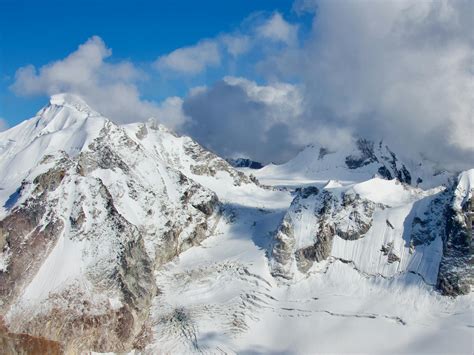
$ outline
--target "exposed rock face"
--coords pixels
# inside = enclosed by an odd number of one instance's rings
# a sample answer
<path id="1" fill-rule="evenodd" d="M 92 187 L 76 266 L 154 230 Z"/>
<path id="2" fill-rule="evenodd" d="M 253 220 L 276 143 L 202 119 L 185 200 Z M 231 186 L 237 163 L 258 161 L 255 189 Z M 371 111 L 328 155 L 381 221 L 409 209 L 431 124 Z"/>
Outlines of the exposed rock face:
<path id="1" fill-rule="evenodd" d="M 421 208 L 422 213 L 413 218 L 411 228 L 410 240 L 413 247 L 427 245 L 436 240 L 441 240 L 443 246 L 436 285 L 442 294 L 452 296 L 470 293 L 474 280 L 472 237 L 472 230 L 469 230 L 468 215 L 467 211 L 469 207 L 472 196 L 471 188 L 473 179 L 472 170 L 462 173 L 452 185 L 432 197 L 426 207 Z"/>
<path id="2" fill-rule="evenodd" d="M 32 184 L 24 182 L 19 190 L 19 195 L 31 193 L 31 197 L 20 207 L 13 209 L 12 213 L 0 222 L 0 246 L 3 256 L 9 260 L 0 274 L 0 302 L 2 306 L 3 313 L 23 288 L 31 279 L 40 266 L 42 261 L 57 242 L 58 236 L 63 230 L 65 224 L 48 209 L 47 202 L 48 196 L 57 189 L 65 175 L 66 163 L 62 158 L 57 167 L 49 172 L 38 175 Z"/>
<path id="3" fill-rule="evenodd" d="M 372 183 L 355 184 L 351 187 L 326 188 L 322 190 L 312 187 L 298 190 L 291 206 L 275 234 L 275 240 L 270 259 L 273 276 L 292 279 L 297 275 L 307 273 L 314 263 L 331 258 L 350 263 L 358 270 L 368 275 L 390 277 L 408 273 L 419 275 L 424 282 L 437 288 L 444 295 L 455 296 L 470 293 L 474 280 L 472 232 L 468 218 L 474 178 L 474 169 L 461 174 L 456 182 L 450 187 L 425 191 L 395 182 L 386 181 L 380 186 L 375 179 Z M 392 193 L 406 197 L 393 199 Z M 377 187 L 382 190 L 377 194 L 373 191 Z M 357 191 L 361 191 L 366 197 L 359 195 Z"/>
<path id="4" fill-rule="evenodd" d="M 211 234 L 220 214 L 220 204 L 215 194 L 155 157 L 121 128 L 102 118 L 95 116 L 95 120 L 103 120 L 100 131 L 78 152 L 74 150 L 53 152 L 44 156 L 37 165 L 32 165 L 9 204 L 6 217 L 0 221 L 0 293 L 1 311 L 11 332 L 22 333 L 59 342 L 66 352 L 96 351 L 105 352 L 123 352 L 145 346 L 149 339 L 147 322 L 152 299 L 158 292 L 154 274 L 157 268 L 191 246 L 198 244 Z M 56 105 L 52 109 L 62 111 Z"/>
<path id="5" fill-rule="evenodd" d="M 239 158 L 235 159 L 227 159 L 227 162 L 233 166 L 234 167 L 246 168 L 255 169 L 259 169 L 263 168 L 264 165 L 258 162 L 245 158 Z"/>
<path id="6" fill-rule="evenodd" d="M 334 193 L 326 190 L 322 190 L 312 187 L 299 189 L 275 236 L 275 242 L 272 252 L 272 272 L 275 277 L 292 278 L 296 270 L 303 273 L 307 272 L 314 262 L 318 262 L 327 259 L 330 255 L 333 239 L 336 235 L 345 240 L 355 240 L 363 237 L 372 225 L 372 217 L 376 204 L 370 201 L 362 199 L 356 194 L 352 192 Z"/>
<path id="7" fill-rule="evenodd" d="M 156 124 L 153 120 L 143 124 L 132 124 L 125 127 L 130 136 L 135 136 L 139 142 L 151 152 L 155 153 L 157 157 L 180 171 L 189 178 L 193 179 L 197 181 L 204 182 L 210 177 L 215 180 L 229 180 L 235 186 L 258 183 L 256 179 L 248 176 L 243 173 L 236 170 L 225 160 L 204 148 L 190 137 L 180 137 L 162 125 Z"/>
<path id="8" fill-rule="evenodd" d="M 411 242 L 413 246 L 428 244 L 438 238 L 443 239 L 445 232 L 445 210 L 449 205 L 451 197 L 448 189 L 435 195 L 431 200 L 426 208 L 424 208 L 422 215 L 414 217 L 411 224 Z"/>
<path id="9" fill-rule="evenodd" d="M 270 257 L 271 273 L 276 277 L 294 279 L 308 272 L 315 262 L 338 260 L 347 263 L 366 275 L 389 277 L 401 277 L 405 273 L 418 275 L 423 282 L 439 289 L 442 294 L 454 296 L 469 293 L 474 281 L 472 239 L 472 232 L 469 228 L 467 209 L 472 195 L 474 169 L 461 174 L 454 186 L 425 191 L 396 182 L 379 179 L 346 187 L 331 187 L 320 190 L 313 187 L 298 190 L 291 206 L 275 234 L 274 244 Z M 392 194 L 399 195 L 394 200 Z"/>
<path id="10" fill-rule="evenodd" d="M 13 333 L 9 332 L 2 318 L 0 321 L 0 349 L 2 349 L 2 354 L 38 354 L 59 355 L 64 353 L 64 349 L 59 342 L 57 342 L 23 333 Z"/>
<path id="11" fill-rule="evenodd" d="M 383 255 L 387 256 L 387 262 L 389 263 L 393 263 L 399 261 L 400 261 L 400 257 L 395 254 L 393 250 L 393 242 L 390 242 L 382 246 L 381 251 L 383 254 Z"/>
<path id="12" fill-rule="evenodd" d="M 404 183 L 411 184 L 412 180 L 411 174 L 405 166 L 399 162 L 396 155 L 385 145 L 384 147 L 381 141 L 376 148 L 374 142 L 364 139 L 359 139 L 355 142 L 359 153 L 355 155 L 350 155 L 346 157 L 345 162 L 349 169 L 357 169 L 373 163 L 377 163 L 381 165 L 377 171 L 379 175 L 386 179 L 390 180 L 395 178 Z"/>
<path id="13" fill-rule="evenodd" d="M 440 265 L 437 285 L 441 292 L 445 295 L 455 296 L 470 293 L 474 282 L 474 267 L 473 232 L 469 228 L 468 217 L 469 219 L 468 211 L 473 200 L 472 190 L 474 179 L 474 169 L 461 174 L 455 184 L 446 193 L 450 198 L 444 213 L 445 221 L 443 243 L 443 256 Z"/>
<path id="14" fill-rule="evenodd" d="M 223 159 L 206 150 L 195 142 L 191 140 L 188 140 L 184 147 L 187 154 L 195 160 L 195 164 L 191 165 L 191 170 L 194 174 L 199 175 L 215 176 L 217 172 L 222 171 L 227 172 L 233 179 L 234 185 L 239 186 L 243 183 L 251 183 L 249 177 L 241 172 L 237 171 L 227 162 Z"/>

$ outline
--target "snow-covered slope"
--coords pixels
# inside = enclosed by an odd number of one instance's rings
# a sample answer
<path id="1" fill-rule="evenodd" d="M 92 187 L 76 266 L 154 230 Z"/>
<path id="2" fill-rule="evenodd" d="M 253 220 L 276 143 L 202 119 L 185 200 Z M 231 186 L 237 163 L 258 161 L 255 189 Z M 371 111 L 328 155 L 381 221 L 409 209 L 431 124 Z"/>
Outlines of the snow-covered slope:
<path id="1" fill-rule="evenodd" d="M 411 241 L 410 231 L 412 222 L 439 190 L 423 191 L 403 184 L 395 180 L 386 180 L 375 178 L 365 182 L 344 187 L 326 188 L 322 190 L 307 188 L 300 189 L 278 231 L 272 259 L 274 274 L 288 278 L 294 278 L 301 273 L 305 274 L 315 263 L 337 259 L 350 264 L 362 273 L 390 277 L 408 272 L 419 274 L 428 284 L 435 285 L 438 271 L 438 267 L 442 254 L 442 243 L 441 236 L 426 243 L 422 240 L 417 246 Z"/>
<path id="2" fill-rule="evenodd" d="M 425 191 L 394 180 L 372 179 L 361 183 L 340 187 L 327 186 L 323 189 L 308 187 L 299 189 L 275 236 L 271 259 L 272 272 L 274 276 L 297 280 L 313 270 L 319 270 L 335 259 L 349 264 L 363 274 L 390 277 L 405 277 L 407 273 L 417 274 L 428 285 L 437 286 L 443 293 L 452 295 L 465 294 L 471 291 L 473 276 L 470 245 L 472 232 L 468 228 L 468 221 L 464 211 L 472 196 L 473 170 L 462 173 L 454 184 L 447 188 L 437 188 Z"/>
<path id="3" fill-rule="evenodd" d="M 44 156 L 50 154 L 55 154 L 61 151 L 70 156 L 76 156 L 94 140 L 106 123 L 106 119 L 88 107 L 79 97 L 66 94 L 51 96 L 50 104 L 38 112 L 36 116 L 6 131 L 0 133 L 0 219 L 5 216 L 5 203 L 18 187 L 30 169 L 35 168 Z"/>
<path id="4" fill-rule="evenodd" d="M 148 122 L 127 125 L 123 127 L 131 137 L 145 148 L 152 155 L 181 171 L 183 174 L 215 192 L 223 203 L 236 203 L 247 206 L 258 206 L 261 200 L 273 200 L 275 208 L 286 207 L 290 201 L 288 194 L 274 192 L 261 186 L 258 180 L 251 174 L 247 175 L 234 169 L 228 162 L 205 149 L 189 137 L 185 136 L 178 136 L 162 125 L 158 124 L 152 120 Z"/>
<path id="5" fill-rule="evenodd" d="M 203 353 L 435 353 L 473 353 L 472 299 L 473 263 L 468 209 L 474 185 L 474 170 L 467 171 L 452 180 L 449 173 L 433 176 L 433 169 L 402 161 L 386 147 L 361 140 L 335 154 L 311 146 L 287 164 L 250 171 L 271 185 L 305 186 L 294 191 L 265 187 L 254 177 L 235 170 L 230 164 L 187 137 L 180 137 L 154 121 L 119 126 L 88 107 L 81 98 L 64 94 L 53 96 L 49 105 L 32 118 L 0 134 L 0 326 L 3 320 L 11 334 L 23 333 L 58 341 L 66 352 Z"/>
<path id="6" fill-rule="evenodd" d="M 433 163 L 421 157 L 407 159 L 403 159 L 395 154 L 388 146 L 381 141 L 377 143 L 361 138 L 353 141 L 349 146 L 342 146 L 336 150 L 330 150 L 320 145 L 309 145 L 296 156 L 285 164 L 278 165 L 270 164 L 259 170 L 252 171 L 255 176 L 265 184 L 274 185 L 287 185 L 291 186 L 304 184 L 309 185 L 324 184 L 329 180 L 336 180 L 343 184 L 348 184 L 365 181 L 377 176 L 387 179 L 395 179 L 419 187 L 428 188 L 446 184 L 453 174 L 439 168 Z"/>
<path id="7" fill-rule="evenodd" d="M 216 194 L 187 177 L 128 136 L 125 130 L 91 110 L 79 98 L 62 95 L 53 97 L 49 106 L 39 112 L 37 116 L 2 134 L 8 143 L 3 148 L 0 158 L 2 177 L 2 219 L 0 223 L 0 288 L 1 312 L 14 331 L 28 333 L 58 340 L 75 349 L 120 351 L 130 348 L 142 331 L 151 299 L 158 290 L 152 276 L 155 269 L 184 250 L 199 243 L 211 233 L 220 216 L 219 202 Z M 93 326 L 84 329 L 83 322 L 93 322 Z M 117 327 L 116 331 L 104 333 L 103 329 Z M 47 318 L 48 327 L 42 326 Z"/>
<path id="8" fill-rule="evenodd" d="M 216 229 L 217 234 L 206 240 L 201 246 L 187 251 L 163 268 L 156 278 L 162 293 L 155 298 L 152 312 L 154 341 L 145 348 L 151 352 L 206 353 L 282 353 L 297 354 L 330 353 L 406 354 L 451 353 L 470 354 L 473 350 L 472 314 L 473 310 L 472 293 L 454 298 L 441 296 L 436 290 L 437 270 L 443 251 L 443 241 L 428 232 L 411 237 L 410 226 L 416 217 L 438 217 L 436 200 L 440 201 L 453 194 L 448 189 L 440 188 L 424 191 L 393 181 L 374 179 L 363 183 L 341 188 L 333 185 L 325 190 L 310 188 L 300 190 L 288 211 L 273 209 L 270 201 L 263 209 L 234 208 L 231 220 L 222 219 Z M 287 221 L 293 230 L 293 252 L 300 246 L 313 245 L 318 236 L 312 234 L 324 213 L 331 219 L 324 224 L 329 229 L 342 227 L 346 240 L 334 234 L 328 249 L 328 258 L 314 263 L 306 271 L 298 269 L 298 265 L 289 268 L 296 276 L 289 281 L 275 274 L 275 242 L 279 242 L 279 233 L 285 232 L 280 221 Z M 313 207 L 325 201 L 330 202 L 323 212 Z M 460 181 L 464 181 L 473 171 L 462 174 Z M 294 264 L 299 263 L 288 253 Z M 407 227 L 407 236 L 402 232 Z"/>

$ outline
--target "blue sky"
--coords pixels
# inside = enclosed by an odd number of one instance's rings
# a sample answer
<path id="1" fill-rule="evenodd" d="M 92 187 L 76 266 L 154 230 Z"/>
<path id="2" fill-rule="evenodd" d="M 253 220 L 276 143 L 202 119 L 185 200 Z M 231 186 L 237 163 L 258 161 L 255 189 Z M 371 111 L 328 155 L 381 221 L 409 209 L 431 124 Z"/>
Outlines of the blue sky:
<path id="1" fill-rule="evenodd" d="M 229 32 L 239 27 L 242 21 L 253 13 L 279 11 L 289 18 L 297 17 L 291 10 L 292 0 L 282 0 L 177 1 L 169 0 L 149 1 L 101 0 L 63 1 L 47 0 L 43 1 L 31 0 L 0 0 L 0 117 L 4 118 L 10 126 L 34 114 L 45 102 L 45 96 L 23 98 L 12 93 L 9 87 L 13 82 L 16 69 L 32 63 L 36 68 L 66 56 L 93 35 L 99 35 L 113 52 L 112 61 L 129 59 L 140 65 L 145 66 L 159 56 L 180 47 L 191 45 L 203 38 L 210 38 L 224 32 Z M 143 96 L 160 99 L 168 95 L 183 94 L 186 85 L 176 84 L 172 87 L 167 86 L 165 94 L 161 87 L 149 82 L 143 85 Z M 200 78 L 202 85 L 220 76 L 217 72 L 213 76 Z"/>

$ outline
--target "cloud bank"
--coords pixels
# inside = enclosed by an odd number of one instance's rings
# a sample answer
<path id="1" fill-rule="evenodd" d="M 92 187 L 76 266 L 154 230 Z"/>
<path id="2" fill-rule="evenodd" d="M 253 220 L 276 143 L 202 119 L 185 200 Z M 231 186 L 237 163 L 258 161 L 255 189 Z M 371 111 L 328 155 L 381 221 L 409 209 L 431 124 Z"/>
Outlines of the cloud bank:
<path id="1" fill-rule="evenodd" d="M 307 1 L 295 2 L 295 9 L 300 12 L 308 11 L 314 14 L 311 30 L 306 38 L 298 44 L 290 30 L 283 30 L 297 26 L 280 25 L 280 17 L 276 15 L 255 30 L 256 36 L 264 36 L 269 40 L 293 38 L 292 45 L 271 53 L 256 63 L 256 67 L 270 82 L 265 85 L 268 90 L 278 83 L 290 80 L 298 82 L 298 99 L 294 104 L 299 108 L 292 111 L 281 109 L 282 101 L 265 102 L 251 94 L 258 86 L 224 80 L 212 86 L 197 96 L 185 99 L 184 109 L 194 125 L 187 125 L 187 132 L 220 153 L 226 155 L 243 154 L 265 162 L 283 160 L 308 143 L 317 142 L 333 148 L 345 144 L 353 137 L 364 137 L 378 141 L 382 139 L 397 151 L 407 156 L 423 153 L 427 157 L 444 165 L 465 168 L 474 166 L 474 118 L 473 114 L 474 84 L 474 32 L 472 28 L 474 2 L 461 0 L 443 0 L 422 2 L 409 0 L 388 2 L 364 1 Z M 279 118 L 274 120 L 277 111 Z"/>
<path id="2" fill-rule="evenodd" d="M 248 157 L 261 161 L 284 161 L 291 158 L 300 145 L 295 141 L 294 128 L 299 126 L 298 120 L 301 114 L 301 94 L 296 86 L 288 84 L 277 84 L 270 86 L 259 86 L 254 82 L 241 78 L 227 77 L 208 88 L 202 88 L 186 98 L 183 105 L 184 113 L 192 119 L 182 129 L 182 130 L 213 150 L 226 157 Z"/>
<path id="3" fill-rule="evenodd" d="M 305 88 L 305 109 L 308 117 L 306 125 L 314 130 L 328 129 L 376 139 L 384 139 L 397 149 L 406 153 L 422 151 L 431 158 L 448 163 L 473 165 L 474 135 L 473 108 L 474 89 L 473 72 L 474 34 L 472 27 L 474 8 L 473 2 L 460 0 L 442 0 L 438 1 L 353 1 L 349 2 L 331 1 L 306 1 L 295 4 L 301 10 L 316 10 L 310 37 L 297 53 L 286 53 L 282 57 L 268 59 L 283 77 L 297 74 Z"/>

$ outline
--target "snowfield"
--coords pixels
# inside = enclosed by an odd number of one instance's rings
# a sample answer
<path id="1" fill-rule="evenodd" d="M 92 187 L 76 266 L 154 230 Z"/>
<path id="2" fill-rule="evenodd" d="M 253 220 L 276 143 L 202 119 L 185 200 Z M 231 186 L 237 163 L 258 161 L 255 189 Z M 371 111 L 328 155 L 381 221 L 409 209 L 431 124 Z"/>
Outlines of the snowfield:
<path id="1" fill-rule="evenodd" d="M 359 272 L 352 266 L 333 258 L 313 269 L 308 275 L 293 283 L 278 283 L 270 273 L 267 256 L 272 235 L 282 216 L 282 210 L 249 210 L 245 208 L 231 208 L 236 217 L 233 223 L 221 222 L 214 236 L 209 238 L 200 246 L 185 252 L 157 273 L 157 283 L 163 293 L 154 300 L 153 319 L 156 344 L 147 349 L 172 353 L 187 353 L 191 352 L 260 354 L 371 353 L 444 354 L 453 353 L 470 354 L 473 349 L 473 302 L 471 295 L 455 298 L 442 297 L 414 273 L 390 279 L 380 275 Z M 340 252 L 342 246 L 335 240 L 334 255 Z"/>

